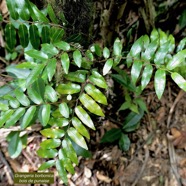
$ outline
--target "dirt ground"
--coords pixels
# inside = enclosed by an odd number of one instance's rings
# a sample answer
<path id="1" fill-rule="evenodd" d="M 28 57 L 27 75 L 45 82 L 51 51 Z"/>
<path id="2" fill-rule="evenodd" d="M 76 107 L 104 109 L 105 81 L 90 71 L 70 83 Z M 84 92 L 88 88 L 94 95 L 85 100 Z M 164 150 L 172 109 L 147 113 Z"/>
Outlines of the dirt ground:
<path id="1" fill-rule="evenodd" d="M 116 126 L 116 125 L 113 121 L 105 120 L 97 125 L 97 129 L 96 132 L 91 132 L 91 140 L 89 143 L 93 158 L 87 159 L 79 157 L 79 166 L 75 168 L 76 172 L 75 175 L 69 175 L 69 186 L 118 186 L 168 186 L 177 186 L 186 185 L 186 124 L 186 106 L 185 102 L 186 98 L 186 94 L 182 91 L 180 91 L 174 83 L 169 82 L 163 97 L 160 101 L 157 98 L 151 84 L 149 85 L 147 90 L 143 94 L 148 106 L 149 113 L 145 115 L 138 130 L 130 134 L 129 135 L 132 143 L 129 152 L 122 152 L 117 145 L 101 144 L 99 142 L 105 131 Z M 36 151 L 42 138 L 39 134 L 40 126 L 36 124 L 29 133 L 28 141 L 28 145 L 17 159 L 10 159 L 7 150 L 7 143 L 4 138 L 8 134 L 9 130 L 5 129 L 0 129 L 0 142 L 1 146 L 0 157 L 0 186 L 13 185 L 13 181 L 12 178 L 13 172 L 28 172 L 37 171 L 38 166 L 44 161 L 36 157 Z M 56 177 L 55 183 L 52 186 L 64 185 Z M 51 172 L 57 174 L 55 170 L 50 169 Z"/>

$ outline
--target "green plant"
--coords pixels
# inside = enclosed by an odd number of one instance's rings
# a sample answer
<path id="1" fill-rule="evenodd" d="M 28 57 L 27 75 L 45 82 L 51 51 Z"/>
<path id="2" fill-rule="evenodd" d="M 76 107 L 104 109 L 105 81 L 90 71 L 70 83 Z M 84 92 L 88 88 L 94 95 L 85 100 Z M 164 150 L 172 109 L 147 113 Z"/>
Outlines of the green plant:
<path id="1" fill-rule="evenodd" d="M 85 49 L 77 43 L 70 43 L 65 41 L 65 31 L 58 23 L 56 16 L 50 4 L 45 10 L 41 11 L 34 4 L 27 0 L 17 1 L 7 0 L 7 4 L 10 14 L 10 18 L 5 27 L 5 37 L 8 60 L 14 59 L 20 53 L 24 54 L 24 59 L 27 61 L 16 65 L 8 65 L 5 70 L 13 79 L 10 83 L 0 87 L 0 127 L 9 128 L 16 125 L 20 128 L 10 133 L 7 137 L 7 141 L 9 142 L 8 151 L 11 157 L 15 158 L 20 154 L 22 149 L 26 144 L 27 135 L 21 136 L 21 132 L 39 121 L 43 128 L 40 132 L 44 138 L 37 153 L 37 155 L 48 160 L 40 166 L 38 170 L 44 170 L 56 165 L 59 176 L 67 184 L 67 172 L 74 173 L 73 163 L 78 164 L 78 155 L 86 157 L 90 156 L 85 138 L 89 141 L 90 137 L 87 127 L 94 130 L 93 114 L 104 118 L 104 113 L 100 105 L 107 105 L 107 99 L 104 93 L 108 86 L 104 77 L 112 69 L 118 73 L 111 76 L 125 88 L 125 101 L 119 110 L 130 109 L 131 113 L 126 117 L 122 128 L 118 129 L 113 129 L 105 134 L 101 142 L 112 142 L 118 140 L 120 148 L 124 150 L 129 150 L 130 142 L 127 133 L 133 131 L 139 126 L 139 122 L 143 115 L 147 110 L 144 103 L 140 97 L 140 95 L 153 76 L 153 72 L 155 72 L 154 80 L 156 93 L 160 100 L 165 88 L 166 79 L 166 75 L 170 74 L 172 78 L 178 85 L 181 89 L 186 90 L 186 83 L 179 70 L 181 67 L 185 67 L 185 40 L 182 40 L 175 51 L 174 37 L 165 33 L 160 30 L 153 30 L 149 38 L 147 35 L 140 37 L 133 45 L 126 58 L 123 54 L 122 42 L 117 38 L 113 44 L 113 48 L 109 49 L 106 47 L 102 48 L 97 44 L 93 44 L 90 48 Z M 123 63 L 132 70 L 129 77 L 127 73 L 118 66 Z M 103 68 L 99 70 L 101 62 L 104 62 Z"/>

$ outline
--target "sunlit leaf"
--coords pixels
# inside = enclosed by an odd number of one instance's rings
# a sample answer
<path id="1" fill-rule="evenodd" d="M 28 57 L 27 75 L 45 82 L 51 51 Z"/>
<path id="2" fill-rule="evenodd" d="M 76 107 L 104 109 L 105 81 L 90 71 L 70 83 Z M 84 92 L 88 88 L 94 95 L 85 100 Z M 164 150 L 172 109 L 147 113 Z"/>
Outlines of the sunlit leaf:
<path id="1" fill-rule="evenodd" d="M 56 157 L 58 153 L 56 149 L 48 149 L 40 148 L 37 150 L 37 154 L 39 157 L 46 158 L 55 158 Z"/>
<path id="2" fill-rule="evenodd" d="M 49 161 L 42 163 L 38 169 L 39 170 L 44 170 L 48 169 L 53 166 L 55 165 L 55 160 L 49 160 Z"/>
<path id="3" fill-rule="evenodd" d="M 58 24 L 59 22 L 59 20 L 58 20 L 54 11 L 50 3 L 49 5 L 48 3 L 47 10 L 50 20 L 52 21 L 52 23 Z"/>
<path id="4" fill-rule="evenodd" d="M 134 62 L 132 66 L 131 73 L 131 78 L 133 83 L 136 84 L 137 81 L 139 76 L 140 76 L 141 71 L 142 67 L 142 61 L 134 60 Z"/>
<path id="5" fill-rule="evenodd" d="M 103 50 L 103 56 L 106 60 L 107 59 L 110 57 L 110 51 L 106 46 Z"/>
<path id="6" fill-rule="evenodd" d="M 69 111 L 69 107 L 68 107 L 67 103 L 63 102 L 64 103 L 59 104 L 59 110 L 62 116 L 66 118 L 69 118 L 69 113 L 70 115 Z"/>
<path id="7" fill-rule="evenodd" d="M 142 75 L 141 83 L 142 89 L 143 90 L 147 85 L 149 83 L 152 76 L 153 70 L 153 68 L 151 64 L 147 64 L 144 69 Z"/>
<path id="8" fill-rule="evenodd" d="M 72 83 L 68 83 L 66 84 L 60 84 L 56 89 L 57 92 L 61 94 L 74 94 L 80 92 L 81 88 L 81 86 L 77 84 Z"/>
<path id="9" fill-rule="evenodd" d="M 179 87 L 185 91 L 186 91 L 186 81 L 181 75 L 176 72 L 172 73 L 171 72 L 171 76 L 174 81 Z"/>
<path id="10" fill-rule="evenodd" d="M 49 59 L 46 67 L 47 69 L 48 76 L 48 80 L 51 81 L 56 71 L 57 62 L 55 58 L 51 59 Z"/>
<path id="11" fill-rule="evenodd" d="M 0 122 L 0 129 L 4 124 L 5 122 L 9 120 L 9 119 L 12 115 L 14 112 L 14 110 L 7 110 L 7 111 L 2 113 L 1 111 Z"/>
<path id="12" fill-rule="evenodd" d="M 66 51 L 70 50 L 70 44 L 66 42 L 62 41 L 61 41 L 54 43 L 54 47 L 55 46 L 62 50 Z"/>
<path id="13" fill-rule="evenodd" d="M 46 43 L 45 43 L 41 45 L 43 47 L 40 49 L 50 57 L 54 57 L 53 56 L 58 54 L 59 52 L 56 47 L 55 48 L 52 44 Z"/>
<path id="14" fill-rule="evenodd" d="M 56 168 L 58 172 L 59 176 L 63 181 L 66 185 L 68 182 L 67 173 L 64 167 L 64 164 L 62 160 L 57 160 L 56 163 Z"/>
<path id="15" fill-rule="evenodd" d="M 52 102 L 56 102 L 58 99 L 57 93 L 56 92 L 51 86 L 47 85 L 45 89 L 45 96 L 48 100 Z"/>
<path id="16" fill-rule="evenodd" d="M 42 125 L 45 126 L 48 124 L 50 118 L 51 106 L 50 104 L 45 104 L 41 106 L 39 112 L 39 118 Z"/>
<path id="17" fill-rule="evenodd" d="M 48 129 L 44 129 L 39 132 L 44 136 L 48 138 L 62 138 L 65 134 L 64 130 L 55 128 L 46 128 Z"/>
<path id="18" fill-rule="evenodd" d="M 113 58 L 112 60 L 111 58 L 107 60 L 103 68 L 103 75 L 105 75 L 109 72 L 113 65 Z"/>
<path id="19" fill-rule="evenodd" d="M 35 59 L 42 60 L 40 61 L 45 61 L 49 58 L 48 57 L 44 52 L 33 49 L 26 51 L 25 53 L 29 56 Z"/>
<path id="20" fill-rule="evenodd" d="M 80 68 L 81 67 L 82 59 L 82 55 L 80 51 L 79 50 L 75 50 L 73 53 L 73 58 L 76 65 Z"/>
<path id="21" fill-rule="evenodd" d="M 118 39 L 120 38 L 117 38 L 114 43 L 113 50 L 114 55 L 119 56 L 121 55 L 122 49 L 122 44 L 120 40 Z"/>
<path id="22" fill-rule="evenodd" d="M 61 57 L 61 63 L 65 73 L 68 74 L 68 72 L 70 64 L 70 60 L 68 55 L 66 52 L 62 54 Z"/>
<path id="23" fill-rule="evenodd" d="M 20 90 L 19 89 L 15 89 L 15 91 L 14 92 L 17 99 L 23 106 L 29 106 L 30 104 L 30 102 L 26 95 Z"/>
<path id="24" fill-rule="evenodd" d="M 59 147 L 61 144 L 61 140 L 59 139 L 49 139 L 42 141 L 40 144 L 41 148 L 46 149 L 53 149 Z"/>

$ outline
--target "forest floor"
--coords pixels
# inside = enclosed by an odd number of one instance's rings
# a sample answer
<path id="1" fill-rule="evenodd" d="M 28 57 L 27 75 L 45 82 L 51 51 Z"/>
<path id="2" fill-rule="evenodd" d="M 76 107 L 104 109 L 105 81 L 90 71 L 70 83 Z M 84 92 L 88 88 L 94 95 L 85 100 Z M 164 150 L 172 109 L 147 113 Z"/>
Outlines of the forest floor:
<path id="1" fill-rule="evenodd" d="M 168 82 L 166 90 L 161 100 L 158 100 L 150 83 L 143 95 L 148 107 L 149 113 L 145 115 L 138 130 L 130 134 L 129 136 L 132 143 L 129 152 L 122 152 L 117 145 L 100 144 L 100 140 L 104 133 L 109 129 L 118 126 L 112 121 L 106 120 L 98 123 L 96 132 L 91 132 L 91 139 L 89 143 L 90 149 L 93 157 L 88 159 L 82 158 L 79 159 L 80 163 L 75 169 L 76 171 L 75 175 L 69 175 L 69 186 L 118 186 L 169 186 L 177 186 L 186 185 L 186 124 L 185 126 L 186 120 L 186 94 L 182 91 L 180 91 L 174 83 Z M 37 171 L 38 166 L 42 163 L 43 160 L 38 158 L 35 151 L 39 148 L 39 144 L 42 139 L 39 132 L 40 128 L 40 125 L 35 125 L 29 133 L 28 141 L 28 145 L 19 157 L 11 160 L 7 152 L 7 142 L 5 141 L 5 137 L 8 133 L 8 129 L 0 129 L 0 142 L 1 146 L 0 161 L 0 186 L 13 185 L 12 176 L 14 172 L 30 172 Z M 55 182 L 52 186 L 64 185 L 55 177 Z M 50 169 L 50 171 L 57 175 L 56 171 L 54 169 Z"/>

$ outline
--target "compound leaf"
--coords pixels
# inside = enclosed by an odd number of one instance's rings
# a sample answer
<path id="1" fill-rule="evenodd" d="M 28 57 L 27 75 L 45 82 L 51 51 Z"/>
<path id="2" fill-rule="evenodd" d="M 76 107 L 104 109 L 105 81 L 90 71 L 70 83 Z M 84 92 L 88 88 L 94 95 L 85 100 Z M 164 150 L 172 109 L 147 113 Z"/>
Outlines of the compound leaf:
<path id="1" fill-rule="evenodd" d="M 44 136 L 48 138 L 62 138 L 65 134 L 64 130 L 55 128 L 46 128 L 48 129 L 44 129 L 39 132 Z"/>

